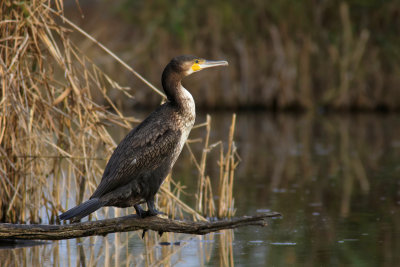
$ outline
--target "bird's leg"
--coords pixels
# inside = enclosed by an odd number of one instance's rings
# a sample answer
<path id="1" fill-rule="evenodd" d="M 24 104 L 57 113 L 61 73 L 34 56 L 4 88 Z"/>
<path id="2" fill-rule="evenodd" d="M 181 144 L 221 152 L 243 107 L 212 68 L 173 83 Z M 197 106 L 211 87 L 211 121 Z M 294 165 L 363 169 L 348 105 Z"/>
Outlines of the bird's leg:
<path id="1" fill-rule="evenodd" d="M 148 208 L 147 212 L 143 210 L 139 204 L 135 204 L 134 207 L 136 211 L 136 213 L 139 217 L 143 218 L 157 215 L 158 214 L 164 214 L 164 213 L 159 211 L 155 208 L 154 199 L 155 198 L 151 198 L 151 199 L 146 201 Z"/>
<path id="2" fill-rule="evenodd" d="M 148 210 L 146 213 L 146 216 L 154 216 L 158 214 L 164 214 L 164 213 L 159 211 L 155 208 L 154 199 L 155 198 L 150 198 L 152 199 L 145 201 L 147 202 Z"/>
<path id="3" fill-rule="evenodd" d="M 136 213 L 139 217 L 143 218 L 147 216 L 145 216 L 146 213 L 141 207 L 139 204 L 135 204 L 134 207 L 136 211 Z"/>

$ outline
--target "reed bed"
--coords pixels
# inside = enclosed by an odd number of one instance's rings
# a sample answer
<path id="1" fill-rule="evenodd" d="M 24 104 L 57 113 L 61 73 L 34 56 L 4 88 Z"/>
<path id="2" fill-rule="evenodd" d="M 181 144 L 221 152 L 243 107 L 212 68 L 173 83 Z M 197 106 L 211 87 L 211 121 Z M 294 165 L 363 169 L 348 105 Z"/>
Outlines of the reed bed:
<path id="1" fill-rule="evenodd" d="M 234 141 L 234 135 L 236 119 L 236 114 L 233 114 L 228 137 L 226 152 L 224 152 L 224 143 L 220 141 L 209 145 L 209 143 L 211 128 L 211 116 L 207 115 L 206 122 L 203 124 L 206 128 L 206 134 L 200 160 L 197 159 L 190 147 L 190 143 L 185 144 L 189 150 L 192 159 L 198 171 L 198 181 L 196 197 L 196 211 L 209 217 L 213 217 L 217 216 L 219 218 L 226 217 L 230 218 L 235 214 L 233 192 L 234 172 L 240 160 Z M 217 192 L 213 191 L 213 185 L 212 180 L 206 172 L 207 157 L 212 151 L 216 147 L 220 147 L 218 164 L 219 168 L 219 175 Z M 214 196 L 218 196 L 218 205 L 215 205 Z"/>
<path id="2" fill-rule="evenodd" d="M 122 91 L 130 97 L 129 93 L 94 65 L 70 40 L 68 34 L 69 30 L 59 25 L 49 11 L 50 1 L 23 2 L 3 1 L 1 8 L 4 16 L 1 22 L 0 59 L 0 69 L 2 84 L 0 108 L 1 112 L 0 118 L 1 132 L 0 138 L 1 176 L 0 221 L 37 223 L 43 220 L 54 222 L 57 215 L 64 208 L 59 204 L 69 202 L 65 195 L 70 195 L 71 188 L 62 183 L 64 177 L 69 177 L 76 187 L 76 202 L 82 201 L 85 192 L 93 190 L 102 171 L 102 162 L 111 151 L 115 144 L 105 127 L 107 123 L 117 124 L 123 127 L 130 128 L 134 118 L 124 118 L 118 110 L 113 113 L 92 101 L 92 93 L 101 94 L 107 99 L 107 88 L 112 87 Z M 55 7 L 62 13 L 62 1 L 55 1 Z M 109 101 L 109 105 L 113 107 L 113 103 Z"/>
<path id="3" fill-rule="evenodd" d="M 400 110 L 400 95 L 397 89 L 400 83 L 398 21 L 400 6 L 394 1 L 319 1 L 300 1 L 294 7 L 292 1 L 279 1 L 266 4 L 264 0 L 246 1 L 235 0 L 227 2 L 197 2 L 179 5 L 166 5 L 161 0 L 142 2 L 119 0 L 106 2 L 95 7 L 90 4 L 83 6 L 85 16 L 96 19 L 98 12 L 105 12 L 108 20 L 101 19 L 100 23 L 118 25 L 118 33 L 114 29 L 99 31 L 98 23 L 90 30 L 98 33 L 98 37 L 119 52 L 127 54 L 126 60 L 132 60 L 153 80 L 158 80 L 159 71 L 153 62 L 163 61 L 180 51 L 193 52 L 208 58 L 228 59 L 232 67 L 223 72 L 207 74 L 207 79 L 190 85 L 197 105 L 209 108 L 237 108 L 302 109 L 313 110 L 321 107 L 336 110 L 373 110 L 377 109 Z M 159 100 L 150 91 L 142 90 L 136 94 L 138 104 L 143 103 L 139 99 L 153 99 L 153 104 Z M 206 87 L 222 89 L 203 92 Z M 112 4 L 114 12 L 107 12 Z M 142 40 L 138 47 L 137 40 Z"/>
<path id="4" fill-rule="evenodd" d="M 1 101 L 0 106 L 0 180 L 2 184 L 0 188 L 0 221 L 5 222 L 22 223 L 57 222 L 57 214 L 87 199 L 98 185 L 105 164 L 116 145 L 106 128 L 112 124 L 125 129 L 131 129 L 138 120 L 133 117 L 126 117 L 109 96 L 109 88 L 117 90 L 129 98 L 133 98 L 128 87 L 121 86 L 105 73 L 72 42 L 69 35 L 73 31 L 78 31 L 147 84 L 156 93 L 163 96 L 161 92 L 95 39 L 64 17 L 62 1 L 46 1 L 24 2 L 3 1 L 1 5 L 2 14 L 0 48 Z M 234 115 L 228 141 L 228 150 L 224 155 L 222 142 L 209 146 L 210 125 L 211 117 L 203 124 L 196 127 L 206 126 L 206 135 L 201 162 L 194 161 L 199 171 L 198 208 L 191 208 L 179 198 L 184 193 L 184 187 L 169 176 L 162 187 L 158 199 L 158 205 L 172 217 L 184 217 L 184 213 L 192 215 L 195 220 L 205 220 L 205 216 L 214 216 L 215 204 L 211 180 L 204 172 L 208 151 L 219 144 L 221 148 L 220 164 L 221 174 L 218 192 L 222 194 L 218 208 L 218 216 L 232 216 L 234 212 L 234 203 L 232 195 L 234 169 L 235 171 L 237 154 L 233 139 L 235 120 Z M 132 209 L 121 210 L 110 208 L 106 208 L 88 217 L 118 216 L 127 213 L 133 213 Z M 92 98 L 100 94 L 105 101 L 105 105 L 98 104 Z M 191 151 L 191 155 L 194 160 L 195 156 Z"/>

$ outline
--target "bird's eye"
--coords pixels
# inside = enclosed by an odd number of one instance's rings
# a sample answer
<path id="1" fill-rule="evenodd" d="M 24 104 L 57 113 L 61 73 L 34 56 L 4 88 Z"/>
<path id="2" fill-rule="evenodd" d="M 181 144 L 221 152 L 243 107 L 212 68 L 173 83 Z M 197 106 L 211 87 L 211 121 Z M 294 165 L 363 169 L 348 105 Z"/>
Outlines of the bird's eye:
<path id="1" fill-rule="evenodd" d="M 195 62 L 197 65 L 199 62 L 199 60 L 196 59 Z"/>

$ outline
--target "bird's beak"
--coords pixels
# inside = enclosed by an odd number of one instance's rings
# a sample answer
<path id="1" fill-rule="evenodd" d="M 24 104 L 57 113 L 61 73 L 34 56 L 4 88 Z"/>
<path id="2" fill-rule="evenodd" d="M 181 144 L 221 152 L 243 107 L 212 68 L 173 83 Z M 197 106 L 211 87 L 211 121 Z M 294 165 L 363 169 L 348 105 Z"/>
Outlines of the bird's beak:
<path id="1" fill-rule="evenodd" d="M 227 66 L 229 65 L 227 61 L 217 61 L 205 60 L 205 61 L 199 64 L 201 70 L 202 69 L 214 67 L 221 66 Z"/>

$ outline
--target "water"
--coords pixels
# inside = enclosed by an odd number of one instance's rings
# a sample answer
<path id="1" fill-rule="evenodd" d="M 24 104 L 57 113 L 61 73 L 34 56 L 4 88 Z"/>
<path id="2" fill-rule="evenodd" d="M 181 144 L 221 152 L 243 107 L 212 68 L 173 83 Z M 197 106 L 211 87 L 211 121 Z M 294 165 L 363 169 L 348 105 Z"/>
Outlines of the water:
<path id="1" fill-rule="evenodd" d="M 47 266 L 53 265 L 74 266 L 83 261 L 86 266 L 155 265 L 196 266 L 209 266 L 233 264 L 240 266 L 396 266 L 400 260 L 400 121 L 398 115 L 317 115 L 311 114 L 299 115 L 259 113 L 238 114 L 235 138 L 242 161 L 237 171 L 234 192 L 237 215 L 249 215 L 265 211 L 278 211 L 284 215 L 280 218 L 270 220 L 266 228 L 246 227 L 203 236 L 194 236 L 169 233 L 158 239 L 152 231 L 144 242 L 137 233 L 123 233 L 67 241 L 51 242 L 30 247 L 0 250 L 1 265 L 8 266 L 20 265 Z M 175 178 L 188 186 L 189 193 L 195 186 L 187 151 L 183 151 L 173 174 Z M 221 139 L 226 140 L 231 114 L 213 114 L 211 142 Z M 212 177 L 217 177 L 217 170 L 209 163 L 208 174 Z M 194 130 L 192 137 L 202 136 L 201 130 Z M 216 162 L 217 156 L 210 155 L 209 162 Z M 205 120 L 200 115 L 198 122 Z M 187 200 L 192 202 L 190 195 Z"/>

